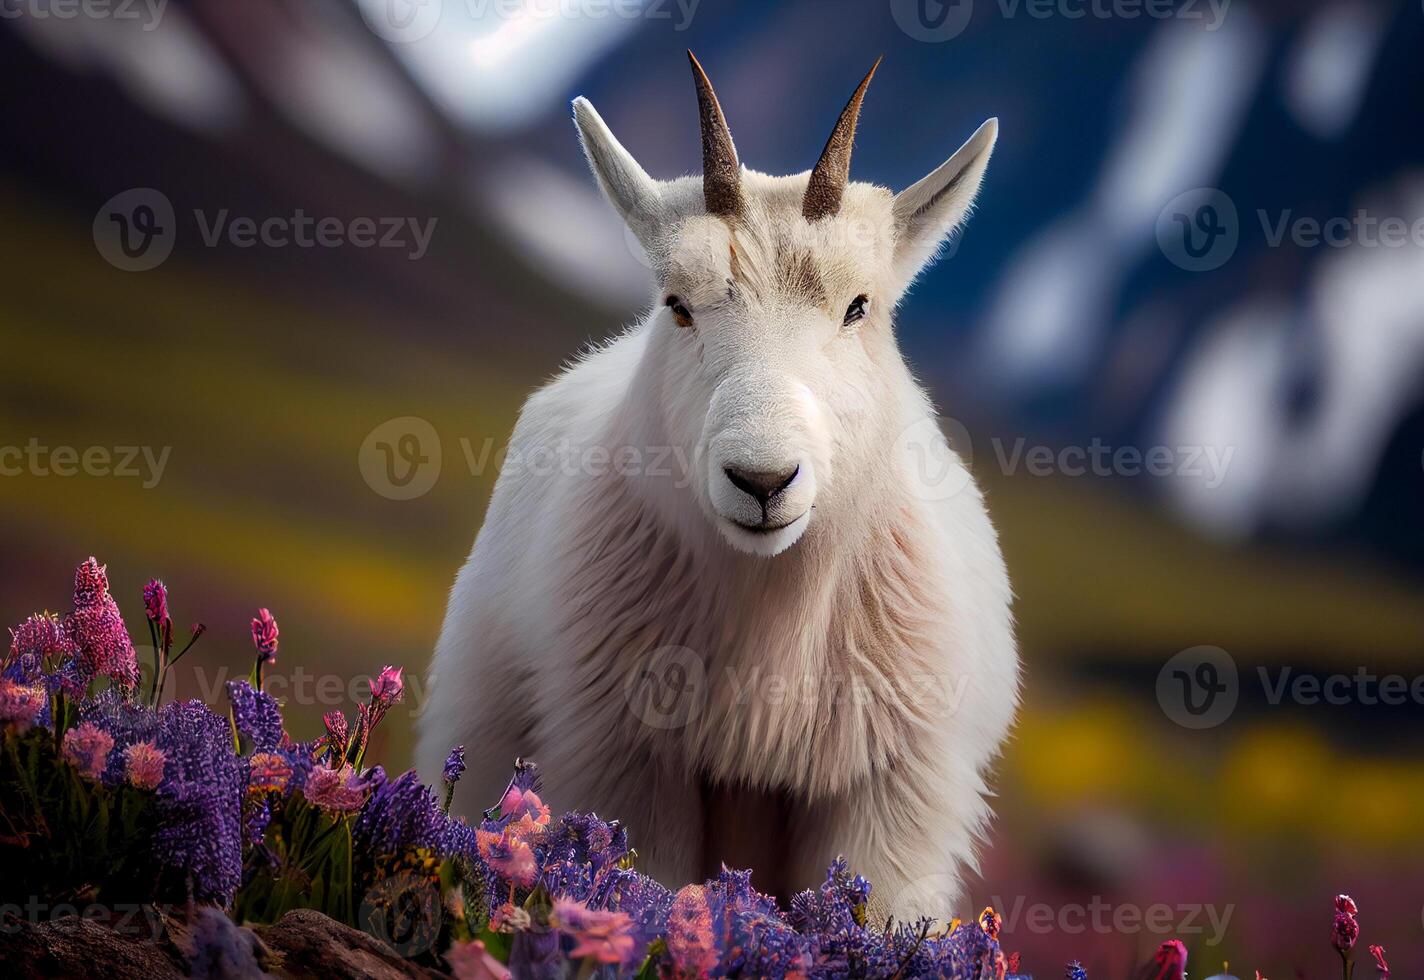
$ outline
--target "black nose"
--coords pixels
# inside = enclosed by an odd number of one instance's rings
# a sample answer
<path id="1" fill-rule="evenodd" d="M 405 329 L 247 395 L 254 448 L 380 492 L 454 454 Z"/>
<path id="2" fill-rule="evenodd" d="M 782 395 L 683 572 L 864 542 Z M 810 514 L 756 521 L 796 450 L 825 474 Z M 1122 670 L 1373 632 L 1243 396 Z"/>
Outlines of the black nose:
<path id="1" fill-rule="evenodd" d="M 799 473 L 799 465 L 790 468 L 776 471 L 753 471 L 732 467 L 725 467 L 724 472 L 730 482 L 741 491 L 755 498 L 764 507 L 775 497 L 793 482 Z"/>

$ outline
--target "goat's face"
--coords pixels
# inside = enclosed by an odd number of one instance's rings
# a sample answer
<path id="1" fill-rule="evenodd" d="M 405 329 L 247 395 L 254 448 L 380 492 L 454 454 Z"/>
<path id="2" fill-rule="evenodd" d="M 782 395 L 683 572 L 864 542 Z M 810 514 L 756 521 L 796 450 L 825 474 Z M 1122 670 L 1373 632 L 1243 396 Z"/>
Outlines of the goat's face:
<path id="1" fill-rule="evenodd" d="M 693 465 L 691 490 L 701 510 L 733 547 L 752 554 L 773 556 L 794 545 L 817 514 L 841 514 L 880 489 L 895 467 L 891 455 L 908 375 L 893 340 L 890 313 L 908 284 L 964 217 L 982 178 L 998 127 L 990 120 L 944 165 L 898 196 L 883 188 L 848 181 L 850 143 L 870 74 L 856 91 L 812 173 L 774 178 L 741 168 L 711 87 L 693 59 L 703 126 L 704 176 L 659 183 L 646 175 L 584 99 L 575 101 L 575 114 L 586 152 L 602 187 L 647 251 L 659 287 L 650 324 L 644 377 L 656 383 L 640 394 L 659 415 L 657 430 L 675 443 Z"/>

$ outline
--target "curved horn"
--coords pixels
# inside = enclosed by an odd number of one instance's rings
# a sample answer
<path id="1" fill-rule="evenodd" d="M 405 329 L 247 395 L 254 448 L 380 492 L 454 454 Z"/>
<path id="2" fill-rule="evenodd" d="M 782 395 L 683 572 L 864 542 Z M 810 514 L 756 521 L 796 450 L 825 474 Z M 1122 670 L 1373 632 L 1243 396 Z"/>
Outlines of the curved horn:
<path id="1" fill-rule="evenodd" d="M 692 51 L 688 51 L 698 98 L 703 151 L 703 175 L 705 206 L 709 214 L 731 216 L 741 214 L 743 205 L 740 186 L 740 165 L 728 126 L 710 81 Z"/>
<path id="2" fill-rule="evenodd" d="M 849 179 L 851 153 L 859 115 L 867 88 L 882 60 L 880 56 L 855 91 L 839 118 L 827 143 L 810 177 L 803 201 L 803 216 L 811 221 L 838 213 L 845 187 Z"/>

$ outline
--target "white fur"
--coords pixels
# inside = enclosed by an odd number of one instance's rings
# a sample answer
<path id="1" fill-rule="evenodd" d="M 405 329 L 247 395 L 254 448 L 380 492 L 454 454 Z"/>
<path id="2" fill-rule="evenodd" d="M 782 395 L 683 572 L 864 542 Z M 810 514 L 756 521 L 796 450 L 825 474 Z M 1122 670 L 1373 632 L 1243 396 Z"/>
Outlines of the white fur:
<path id="1" fill-rule="evenodd" d="M 943 166 L 897 198 L 882 188 L 852 182 L 838 215 L 807 223 L 799 211 L 807 176 L 773 177 L 743 170 L 746 213 L 734 221 L 706 215 L 698 178 L 654 182 L 621 147 L 586 100 L 574 110 L 587 155 L 604 191 L 650 253 L 658 286 L 649 314 L 614 341 L 588 353 L 528 399 L 471 556 L 456 579 L 432 668 L 419 748 L 420 766 L 432 777 L 451 744 L 466 744 L 471 764 L 456 800 L 467 815 L 493 803 L 516 755 L 539 762 L 555 806 L 593 809 L 626 823 L 644 869 L 673 887 L 704 875 L 717 860 L 765 854 L 776 870 L 754 865 L 761 887 L 811 887 L 838 853 L 874 883 L 880 905 L 901 916 L 950 912 L 989 814 L 985 776 L 1015 714 L 1019 673 L 1006 570 L 980 494 L 965 472 L 961 491 L 936 502 L 919 493 L 903 434 L 934 416 L 895 345 L 890 314 L 910 282 L 971 207 L 997 132 L 991 120 Z M 798 478 L 767 507 L 765 533 L 745 529 L 763 515 L 722 473 L 728 464 L 757 470 L 800 465 Z M 671 664 L 688 677 L 678 717 L 649 722 L 641 684 Z M 859 293 L 871 297 L 866 319 L 843 328 L 844 310 Z M 694 326 L 679 326 L 663 301 L 672 293 L 692 311 Z M 535 465 L 539 452 L 553 449 L 576 465 Z"/>

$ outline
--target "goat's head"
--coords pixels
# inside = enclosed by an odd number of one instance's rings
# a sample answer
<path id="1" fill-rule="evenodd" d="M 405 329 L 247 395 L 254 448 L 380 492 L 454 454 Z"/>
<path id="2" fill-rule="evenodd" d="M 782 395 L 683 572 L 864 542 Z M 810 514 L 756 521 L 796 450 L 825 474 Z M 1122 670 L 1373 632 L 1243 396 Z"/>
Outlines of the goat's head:
<path id="1" fill-rule="evenodd" d="M 573 109 L 585 152 L 604 192 L 648 254 L 658 287 L 639 396 L 658 414 L 657 429 L 693 462 L 692 490 L 700 509 L 736 549 L 772 556 L 798 541 L 817 511 L 819 522 L 864 506 L 897 478 L 891 447 L 904 420 L 906 391 L 918 398 L 891 333 L 891 312 L 912 280 L 966 216 L 983 176 L 998 131 L 990 119 L 940 167 L 901 193 L 847 179 L 857 119 L 874 67 L 854 92 L 813 171 L 789 177 L 770 177 L 741 167 L 717 97 L 697 60 L 691 57 L 702 129 L 703 176 L 661 182 L 651 178 L 615 138 L 588 100 L 576 99 Z"/>

